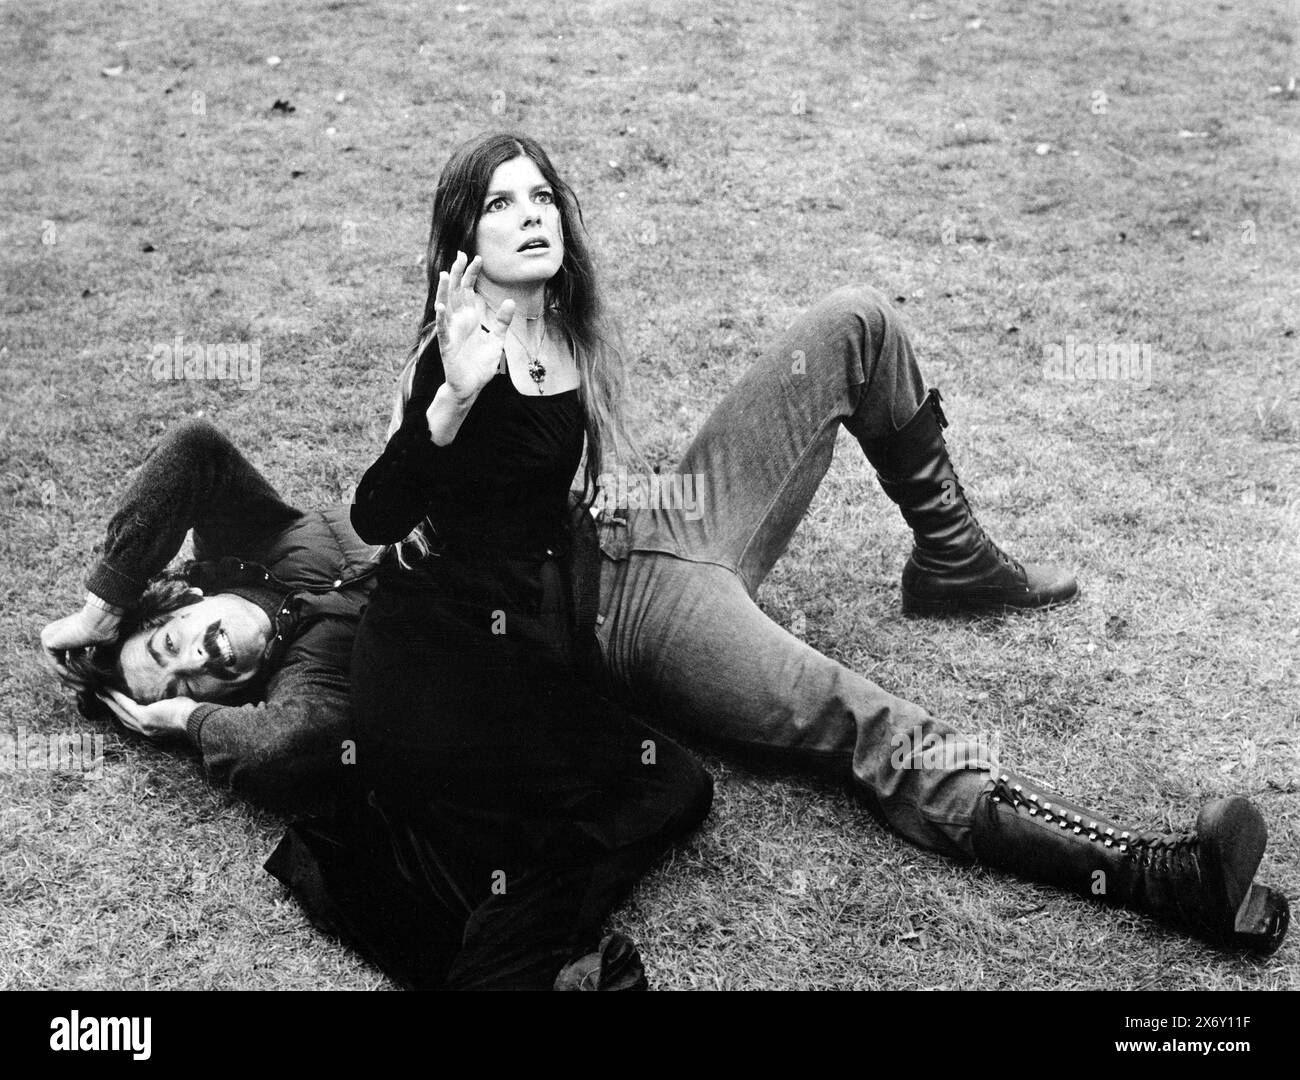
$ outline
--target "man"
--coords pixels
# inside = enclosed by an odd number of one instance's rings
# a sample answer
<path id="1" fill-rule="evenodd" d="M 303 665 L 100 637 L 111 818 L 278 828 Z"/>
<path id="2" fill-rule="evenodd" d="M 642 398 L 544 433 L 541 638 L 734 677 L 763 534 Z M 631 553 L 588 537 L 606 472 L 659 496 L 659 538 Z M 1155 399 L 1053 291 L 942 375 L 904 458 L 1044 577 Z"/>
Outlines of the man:
<path id="1" fill-rule="evenodd" d="M 89 576 L 87 602 L 80 612 L 46 626 L 41 639 L 62 678 L 83 690 L 83 707 L 95 691 L 125 726 L 149 738 L 187 738 L 198 749 L 209 775 L 243 793 L 279 799 L 324 792 L 343 776 L 352 751 L 348 739 L 349 666 L 353 636 L 375 567 L 376 549 L 362 543 L 350 528 L 346 506 L 305 513 L 288 506 L 216 427 L 191 420 L 169 431 L 137 472 L 108 528 L 103 556 Z M 172 560 L 192 527 L 196 560 L 183 574 L 150 581 Z"/>
<path id="2" fill-rule="evenodd" d="M 976 522 L 946 452 L 938 392 L 926 393 L 909 341 L 891 308 L 874 289 L 839 289 L 799 319 L 732 389 L 686 452 L 678 473 L 701 478 L 696 506 L 607 507 L 601 514 L 599 570 L 580 558 L 574 574 L 578 595 L 597 591 L 596 666 L 609 691 L 717 743 L 850 773 L 894 828 L 916 844 L 1139 910 L 1219 947 L 1272 953 L 1287 931 L 1286 898 L 1253 880 L 1267 838 L 1260 812 L 1244 798 L 1217 799 L 1202 810 L 1193 833 L 1174 838 L 1124 828 L 1032 781 L 1002 769 L 941 721 L 817 652 L 762 615 L 752 597 L 794 532 L 827 469 L 840 425 L 854 435 L 915 534 L 915 546 L 902 575 L 903 608 L 920 614 L 1045 605 L 1069 600 L 1078 589 L 1072 576 L 1055 568 L 1023 565 L 1001 551 Z M 242 457 L 209 426 L 189 424 L 172 433 L 146 463 L 112 522 L 103 559 L 90 578 L 87 608 L 46 628 L 42 642 L 66 679 L 65 650 L 124 639 L 101 658 L 135 699 L 110 689 L 106 697 L 124 724 L 147 735 L 184 730 L 213 774 L 250 789 L 275 789 L 282 780 L 337 777 L 346 767 L 346 638 L 365 595 L 364 548 L 345 528 L 340 510 L 305 516 L 286 506 Z M 187 526 L 195 528 L 196 553 L 233 557 L 234 586 L 217 574 L 193 612 L 123 622 L 147 580 L 175 553 Z M 266 699 L 261 705 L 210 703 L 226 690 Z M 266 617 L 249 610 L 210 606 L 244 599 Z M 926 755 L 944 744 L 958 751 Z"/>

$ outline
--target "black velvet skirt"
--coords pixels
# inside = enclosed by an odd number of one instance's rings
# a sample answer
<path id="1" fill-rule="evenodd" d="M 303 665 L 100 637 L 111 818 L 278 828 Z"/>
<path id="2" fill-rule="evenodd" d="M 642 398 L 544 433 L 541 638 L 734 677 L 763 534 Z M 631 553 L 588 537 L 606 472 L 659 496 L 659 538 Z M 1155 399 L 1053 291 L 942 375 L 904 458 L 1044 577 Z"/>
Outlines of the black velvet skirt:
<path id="1" fill-rule="evenodd" d="M 358 760 L 365 782 L 394 813 L 466 843 L 498 869 L 515 862 L 562 861 L 624 846 L 657 832 L 674 809 L 659 778 L 659 737 L 597 691 L 575 665 L 576 645 L 565 562 L 553 555 L 478 562 L 444 555 L 426 558 L 413 571 L 386 564 L 363 617 L 355 645 L 352 672 Z"/>
<path id="2" fill-rule="evenodd" d="M 699 825 L 712 803 L 712 779 L 688 753 L 599 694 L 574 663 L 576 640 L 564 564 L 553 555 L 485 564 L 443 555 L 424 560 L 413 572 L 387 562 L 361 622 L 352 662 L 358 777 L 356 806 L 344 815 L 295 823 L 266 865 L 291 890 L 314 922 L 363 954 L 402 985 L 415 988 L 549 988 L 566 963 L 597 948 L 604 921 L 616 903 L 673 842 Z M 636 950 L 610 949 L 600 945 L 602 979 L 612 987 L 645 984 L 624 961 Z"/>

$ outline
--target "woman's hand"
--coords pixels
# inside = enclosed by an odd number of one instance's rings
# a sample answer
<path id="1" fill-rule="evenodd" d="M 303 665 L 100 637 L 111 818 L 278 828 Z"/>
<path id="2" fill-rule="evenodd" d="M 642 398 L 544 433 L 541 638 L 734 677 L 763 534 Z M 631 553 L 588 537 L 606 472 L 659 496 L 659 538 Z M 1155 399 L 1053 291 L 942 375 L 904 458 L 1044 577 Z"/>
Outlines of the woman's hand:
<path id="1" fill-rule="evenodd" d="M 467 406 L 497 373 L 515 309 L 515 301 L 508 299 L 501 304 L 492 327 L 485 332 L 486 307 L 483 298 L 473 289 L 481 266 L 481 258 L 477 256 L 467 264 L 464 252 L 458 254 L 449 272 L 441 272 L 435 297 L 436 329 L 440 348 L 446 386 L 454 402 Z"/>

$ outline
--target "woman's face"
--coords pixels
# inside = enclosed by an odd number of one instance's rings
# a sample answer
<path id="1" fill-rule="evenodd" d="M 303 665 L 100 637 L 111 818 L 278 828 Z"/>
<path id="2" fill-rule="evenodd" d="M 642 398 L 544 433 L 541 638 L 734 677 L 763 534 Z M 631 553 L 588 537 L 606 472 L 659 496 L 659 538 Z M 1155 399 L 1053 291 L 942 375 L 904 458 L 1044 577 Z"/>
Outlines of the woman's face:
<path id="1" fill-rule="evenodd" d="M 560 214 L 555 194 L 532 159 L 520 156 L 502 164 L 494 171 L 485 196 L 475 238 L 476 252 L 482 259 L 481 275 L 498 286 L 541 284 L 551 279 L 560 269 L 564 256 Z"/>

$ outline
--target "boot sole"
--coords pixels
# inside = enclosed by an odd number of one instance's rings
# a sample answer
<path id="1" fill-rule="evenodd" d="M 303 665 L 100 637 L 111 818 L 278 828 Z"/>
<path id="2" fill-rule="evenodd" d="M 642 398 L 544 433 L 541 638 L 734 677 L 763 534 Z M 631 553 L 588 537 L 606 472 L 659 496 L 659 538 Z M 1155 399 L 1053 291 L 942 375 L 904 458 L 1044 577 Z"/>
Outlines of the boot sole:
<path id="1" fill-rule="evenodd" d="M 1050 608 L 1070 602 L 1077 596 L 1077 589 L 1065 595 L 1033 598 L 1027 598 L 1022 601 L 1003 599 L 969 597 L 923 598 L 902 591 L 902 611 L 909 615 L 948 615 L 966 613 L 983 613 Z"/>

